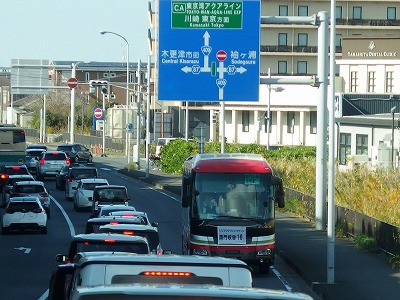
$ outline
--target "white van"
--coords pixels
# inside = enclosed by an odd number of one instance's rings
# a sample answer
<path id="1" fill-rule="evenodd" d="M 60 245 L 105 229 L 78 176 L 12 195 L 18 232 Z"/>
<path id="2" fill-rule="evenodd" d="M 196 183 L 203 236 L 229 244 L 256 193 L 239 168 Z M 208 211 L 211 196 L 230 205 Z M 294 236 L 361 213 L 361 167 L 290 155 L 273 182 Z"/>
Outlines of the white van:
<path id="1" fill-rule="evenodd" d="M 78 288 L 90 286 L 114 284 L 186 284 L 201 285 L 206 284 L 219 286 L 252 287 L 252 269 L 245 263 L 239 260 L 220 257 L 211 257 L 176 255 L 153 255 L 107 252 L 84 252 L 77 255 L 78 260 L 73 264 L 60 265 L 53 274 L 50 283 L 49 300 L 62 299 L 73 299 Z"/>

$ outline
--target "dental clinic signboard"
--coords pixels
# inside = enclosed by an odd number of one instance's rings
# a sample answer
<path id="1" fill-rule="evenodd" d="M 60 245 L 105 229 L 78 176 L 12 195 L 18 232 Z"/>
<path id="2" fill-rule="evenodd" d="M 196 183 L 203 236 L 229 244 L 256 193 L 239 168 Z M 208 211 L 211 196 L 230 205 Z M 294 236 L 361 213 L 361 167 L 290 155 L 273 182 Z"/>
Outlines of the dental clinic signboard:
<path id="1" fill-rule="evenodd" d="M 158 100 L 187 101 L 258 101 L 260 69 L 259 65 L 260 33 L 260 0 L 240 0 L 188 1 L 160 0 L 159 9 L 159 40 L 158 63 L 159 68 L 158 83 Z"/>

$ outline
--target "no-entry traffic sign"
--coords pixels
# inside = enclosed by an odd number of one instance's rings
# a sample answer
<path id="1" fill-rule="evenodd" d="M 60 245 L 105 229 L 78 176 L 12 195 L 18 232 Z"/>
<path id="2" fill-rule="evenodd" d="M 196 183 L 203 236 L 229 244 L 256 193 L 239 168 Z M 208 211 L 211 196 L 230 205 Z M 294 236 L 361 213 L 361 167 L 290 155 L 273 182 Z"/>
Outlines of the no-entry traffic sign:
<path id="1" fill-rule="evenodd" d="M 227 55 L 227 53 L 223 50 L 219 50 L 216 55 L 216 58 L 220 61 L 224 61 L 226 59 Z"/>
<path id="2" fill-rule="evenodd" d="M 69 78 L 67 81 L 67 83 L 69 87 L 70 88 L 72 89 L 76 87 L 78 83 L 78 80 L 75 78 Z"/>
<path id="3" fill-rule="evenodd" d="M 103 114 L 103 110 L 100 108 L 96 108 L 94 111 L 94 116 L 97 120 L 98 119 L 102 118 Z"/>

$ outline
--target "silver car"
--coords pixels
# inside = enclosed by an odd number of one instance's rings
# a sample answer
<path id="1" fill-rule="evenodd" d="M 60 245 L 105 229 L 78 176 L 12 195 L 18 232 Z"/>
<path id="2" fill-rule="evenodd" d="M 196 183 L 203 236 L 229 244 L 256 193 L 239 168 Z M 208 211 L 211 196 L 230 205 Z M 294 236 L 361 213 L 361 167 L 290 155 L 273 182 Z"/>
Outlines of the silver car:
<path id="1" fill-rule="evenodd" d="M 36 176 L 37 180 L 43 180 L 47 176 L 56 176 L 64 166 L 70 164 L 70 160 L 67 156 L 64 151 L 44 151 L 39 158 L 38 163 L 37 161 Z"/>
<path id="2" fill-rule="evenodd" d="M 93 191 L 96 186 L 107 185 L 108 185 L 108 181 L 106 179 L 94 178 L 89 178 L 87 179 L 81 179 L 76 188 L 74 187 L 76 191 L 74 197 L 74 208 L 77 212 L 78 211 L 82 209 L 90 209 L 92 205 L 92 203 Z"/>

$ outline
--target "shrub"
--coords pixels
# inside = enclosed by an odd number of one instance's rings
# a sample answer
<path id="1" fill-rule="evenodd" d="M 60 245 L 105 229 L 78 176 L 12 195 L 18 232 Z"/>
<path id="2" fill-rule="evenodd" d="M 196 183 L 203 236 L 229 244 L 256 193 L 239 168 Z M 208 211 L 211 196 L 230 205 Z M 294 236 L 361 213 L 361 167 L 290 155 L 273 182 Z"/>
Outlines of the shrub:
<path id="1" fill-rule="evenodd" d="M 376 240 L 363 234 L 361 234 L 356 236 L 355 235 L 354 240 L 356 245 L 359 250 L 360 248 L 360 250 L 372 253 L 379 253 L 380 249 L 379 248 Z"/>

